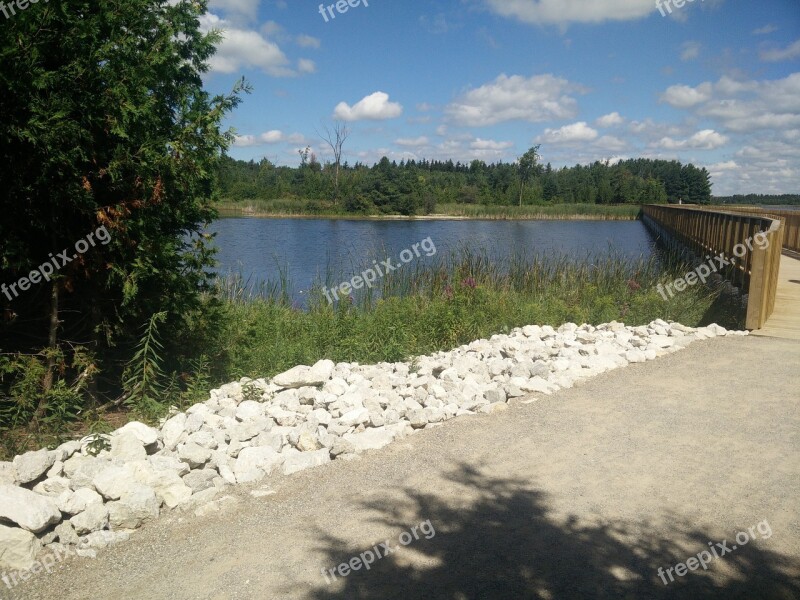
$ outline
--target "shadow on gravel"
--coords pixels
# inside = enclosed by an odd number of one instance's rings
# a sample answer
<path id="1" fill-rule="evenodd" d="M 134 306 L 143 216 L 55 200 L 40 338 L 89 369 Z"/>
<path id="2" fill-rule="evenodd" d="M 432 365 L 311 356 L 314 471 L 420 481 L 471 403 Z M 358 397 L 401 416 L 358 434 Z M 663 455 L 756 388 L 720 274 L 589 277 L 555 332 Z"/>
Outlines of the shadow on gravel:
<path id="1" fill-rule="evenodd" d="M 398 532 L 393 541 L 397 547 L 400 533 L 423 521 L 430 520 L 436 535 L 426 540 L 424 536 L 371 565 L 371 570 L 360 569 L 326 587 L 320 575 L 321 588 L 311 592 L 309 597 L 325 600 L 344 599 L 508 599 L 525 598 L 560 599 L 719 598 L 800 599 L 800 585 L 790 574 L 797 575 L 800 564 L 769 550 L 769 540 L 760 538 L 710 563 L 709 571 L 695 570 L 665 586 L 657 574 L 658 567 L 669 568 L 708 548 L 708 541 L 719 542 L 723 540 L 676 522 L 669 539 L 661 539 L 647 523 L 631 525 L 621 523 L 582 528 L 574 522 L 558 524 L 548 517 L 543 494 L 516 481 L 490 478 L 467 466 L 461 466 L 449 479 L 465 487 L 465 495 L 479 497 L 467 510 L 455 510 L 434 496 L 421 495 L 413 490 L 404 490 L 416 513 L 414 520 L 400 515 L 397 503 L 365 503 L 365 507 L 381 512 L 380 521 Z M 332 567 L 359 555 L 369 548 L 349 547 L 336 537 L 323 540 Z M 726 584 L 715 583 L 709 575 L 710 571 L 732 573 Z M 740 524 L 743 530 L 761 520 L 756 518 L 753 523 Z"/>

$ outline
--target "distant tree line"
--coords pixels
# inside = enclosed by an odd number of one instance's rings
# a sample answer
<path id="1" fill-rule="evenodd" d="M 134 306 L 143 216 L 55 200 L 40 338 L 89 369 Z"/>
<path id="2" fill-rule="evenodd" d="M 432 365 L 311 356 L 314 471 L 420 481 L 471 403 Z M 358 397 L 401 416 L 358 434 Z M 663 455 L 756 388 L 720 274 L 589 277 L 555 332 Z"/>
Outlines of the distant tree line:
<path id="1" fill-rule="evenodd" d="M 787 194 L 775 195 L 753 194 L 746 195 L 718 196 L 713 197 L 714 203 L 725 204 L 782 205 L 800 205 L 800 194 Z"/>
<path id="2" fill-rule="evenodd" d="M 221 161 L 219 176 L 221 197 L 226 201 L 269 200 L 296 198 L 312 201 L 333 201 L 349 212 L 374 212 L 408 214 L 433 212 L 437 204 L 477 204 L 496 205 L 577 203 L 594 204 L 629 204 L 677 202 L 707 204 L 711 201 L 710 175 L 706 169 L 665 160 L 633 159 L 613 164 L 598 161 L 590 165 L 559 168 L 537 163 L 538 156 L 532 148 L 519 162 L 491 164 L 478 160 L 467 163 L 449 161 L 405 160 L 398 163 L 385 157 L 370 168 L 362 163 L 342 164 L 337 174 L 335 164 L 320 164 L 312 154 L 301 152 L 300 167 L 277 166 L 265 158 L 258 162 L 236 160 L 227 156 Z"/>

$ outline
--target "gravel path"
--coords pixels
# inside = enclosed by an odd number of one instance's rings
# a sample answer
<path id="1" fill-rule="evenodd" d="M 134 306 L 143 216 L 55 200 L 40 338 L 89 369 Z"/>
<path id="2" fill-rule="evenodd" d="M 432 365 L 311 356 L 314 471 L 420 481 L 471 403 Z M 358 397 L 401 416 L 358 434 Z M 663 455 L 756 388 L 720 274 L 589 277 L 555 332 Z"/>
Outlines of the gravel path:
<path id="1" fill-rule="evenodd" d="M 208 517 L 171 514 L 137 532 L 131 540 L 102 552 L 96 560 L 68 559 L 54 573 L 37 575 L 11 590 L 0 587 L 0 598 L 104 599 L 445 598 L 455 600 L 485 598 L 800 598 L 800 342 L 752 337 L 729 337 L 697 342 L 676 354 L 609 372 L 546 398 L 514 400 L 502 413 L 459 418 L 350 461 L 339 461 L 286 478 L 279 476 L 253 487 L 236 486 L 239 503 Z M 356 571 L 329 584 L 321 573 L 369 551 L 376 555 L 387 540 L 394 552 Z M 712 547 L 730 551 L 681 577 L 674 566 Z M 736 533 L 750 529 L 747 544 L 737 544 Z M 249 492 L 263 488 L 276 493 L 255 499 Z M 668 585 L 656 573 L 660 566 Z"/>

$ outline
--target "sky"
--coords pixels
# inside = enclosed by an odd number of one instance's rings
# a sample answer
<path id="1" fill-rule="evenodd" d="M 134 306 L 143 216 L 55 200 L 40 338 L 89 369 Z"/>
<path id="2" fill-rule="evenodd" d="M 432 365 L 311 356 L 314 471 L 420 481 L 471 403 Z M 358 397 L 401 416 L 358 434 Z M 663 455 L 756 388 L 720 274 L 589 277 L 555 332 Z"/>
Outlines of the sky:
<path id="1" fill-rule="evenodd" d="M 200 26 L 221 30 L 224 37 L 205 77 L 207 90 L 226 94 L 242 76 L 254 87 L 225 123 L 237 136 L 229 155 L 245 160 L 266 158 L 279 165 L 299 165 L 299 150 L 309 145 L 321 163 L 333 158 L 318 133 L 340 121 L 350 130 L 342 161 L 375 164 L 381 157 L 496 162 L 512 162 L 537 143 L 544 163 L 557 167 L 641 157 L 688 161 L 711 171 L 714 195 L 800 193 L 800 0 L 659 0 L 607 0 L 349 0 L 323 2 L 308 0 L 212 0 Z"/>

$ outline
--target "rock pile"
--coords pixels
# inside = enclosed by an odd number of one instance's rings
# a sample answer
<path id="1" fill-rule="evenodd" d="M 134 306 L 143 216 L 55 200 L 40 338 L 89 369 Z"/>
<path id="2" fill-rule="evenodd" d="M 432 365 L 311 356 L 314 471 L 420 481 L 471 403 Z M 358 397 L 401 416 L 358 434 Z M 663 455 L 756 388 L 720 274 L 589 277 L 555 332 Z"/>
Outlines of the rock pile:
<path id="1" fill-rule="evenodd" d="M 29 568 L 43 547 L 63 553 L 70 549 L 83 556 L 94 556 L 97 550 L 127 538 L 132 531 L 155 518 L 165 509 L 190 510 L 202 515 L 236 500 L 223 494 L 226 486 L 259 481 L 277 471 L 289 474 L 382 447 L 414 432 L 462 415 L 493 412 L 505 408 L 507 401 L 534 393 L 549 394 L 587 377 L 675 351 L 696 340 L 730 333 L 717 325 L 696 329 L 658 320 L 647 326 L 630 327 L 614 322 L 598 326 L 566 324 L 558 328 L 531 326 L 404 363 L 362 365 L 322 360 L 312 366 L 298 366 L 269 380 L 241 380 L 212 391 L 208 400 L 167 418 L 158 429 L 133 421 L 109 435 L 105 449 L 93 454 L 93 439 L 67 442 L 53 450 L 38 450 L 15 457 L 13 462 L 0 462 L 0 568 L 22 569 Z"/>

